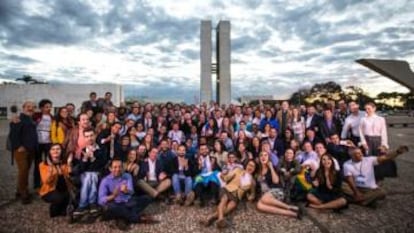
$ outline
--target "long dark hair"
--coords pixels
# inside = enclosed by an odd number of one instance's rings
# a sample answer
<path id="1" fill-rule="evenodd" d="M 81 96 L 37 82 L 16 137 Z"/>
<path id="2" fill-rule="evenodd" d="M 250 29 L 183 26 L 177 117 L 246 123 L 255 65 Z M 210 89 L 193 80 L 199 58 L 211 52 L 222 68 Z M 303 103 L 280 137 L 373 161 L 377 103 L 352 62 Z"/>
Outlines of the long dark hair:
<path id="1" fill-rule="evenodd" d="M 64 126 L 65 124 L 66 130 L 70 128 L 70 127 L 67 122 L 64 122 L 64 118 L 61 117 L 61 111 L 65 109 L 67 109 L 65 105 L 64 107 L 60 107 L 57 112 L 55 118 L 55 125 L 56 129 L 59 129 L 58 128 L 60 123 L 62 123 Z M 57 130 L 56 131 L 56 137 L 58 133 L 58 130 Z M 65 131 L 64 133 L 66 133 Z"/>
<path id="2" fill-rule="evenodd" d="M 60 159 L 59 165 L 63 160 L 63 156 L 64 154 L 62 145 L 59 143 L 54 143 L 49 147 L 49 151 L 47 153 L 47 157 L 45 163 L 47 163 L 49 165 L 53 165 L 52 158 L 51 160 L 50 150 L 55 146 L 59 146 L 61 150 Z"/>
<path id="3" fill-rule="evenodd" d="M 329 154 L 325 154 L 321 156 L 320 161 L 319 167 L 316 173 L 316 177 L 319 181 L 320 184 L 324 185 L 326 184 L 325 169 L 323 165 L 323 158 L 326 157 L 331 160 L 331 166 L 329 169 L 329 177 L 331 184 L 335 183 L 335 181 L 337 177 L 337 172 L 335 169 L 335 165 L 333 157 Z"/>

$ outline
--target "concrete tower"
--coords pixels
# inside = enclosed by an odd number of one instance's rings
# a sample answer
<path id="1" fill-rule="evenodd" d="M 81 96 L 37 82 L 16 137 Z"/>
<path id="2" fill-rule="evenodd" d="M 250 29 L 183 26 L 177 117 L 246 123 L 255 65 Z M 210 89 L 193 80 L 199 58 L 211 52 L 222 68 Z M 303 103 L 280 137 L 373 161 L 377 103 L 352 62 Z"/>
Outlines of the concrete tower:
<path id="1" fill-rule="evenodd" d="M 201 50 L 200 55 L 201 67 L 200 96 L 200 103 L 206 102 L 207 103 L 212 100 L 212 71 L 211 73 L 212 65 L 212 26 L 211 21 L 201 21 L 200 38 L 200 42 Z"/>
<path id="2" fill-rule="evenodd" d="M 216 52 L 217 60 L 217 102 L 220 104 L 230 104 L 231 100 L 231 80 L 230 65 L 231 61 L 230 52 L 231 48 L 230 39 L 230 21 L 220 21 L 217 28 L 217 43 L 216 47 L 217 53 Z"/>
<path id="3" fill-rule="evenodd" d="M 230 104 L 231 100 L 231 75 L 230 70 L 231 58 L 230 53 L 231 49 L 230 38 L 230 21 L 220 21 L 216 29 L 216 64 L 212 64 L 212 30 L 211 21 L 201 21 L 200 38 L 200 44 L 201 48 L 200 57 L 201 72 L 200 79 L 201 77 L 200 86 L 200 102 L 208 102 L 213 99 L 212 90 L 212 75 L 213 73 L 217 75 L 216 92 L 216 99 L 219 104 Z"/>

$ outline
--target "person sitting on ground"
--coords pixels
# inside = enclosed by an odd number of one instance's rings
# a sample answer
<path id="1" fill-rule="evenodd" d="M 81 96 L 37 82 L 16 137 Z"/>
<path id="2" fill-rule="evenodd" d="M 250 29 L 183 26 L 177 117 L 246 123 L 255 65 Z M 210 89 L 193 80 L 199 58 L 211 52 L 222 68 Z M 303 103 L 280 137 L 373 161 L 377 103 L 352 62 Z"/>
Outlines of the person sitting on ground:
<path id="1" fill-rule="evenodd" d="M 320 164 L 312 183 L 314 188 L 307 194 L 307 199 L 309 202 L 309 207 L 319 209 L 331 209 L 338 210 L 343 207 L 347 205 L 347 201 L 343 196 L 341 188 L 342 184 L 342 176 L 341 172 L 335 169 L 334 161 L 332 155 L 326 154 L 321 157 Z"/>
<path id="2" fill-rule="evenodd" d="M 132 148 L 130 149 L 129 149 L 126 162 L 124 164 L 124 171 L 127 173 L 131 174 L 133 180 L 134 188 L 136 184 L 137 184 L 139 171 L 141 165 L 141 161 L 138 157 L 137 154 L 137 150 L 136 150 Z"/>
<path id="3" fill-rule="evenodd" d="M 301 170 L 301 168 L 300 163 L 296 160 L 293 158 L 295 157 L 294 150 L 290 148 L 289 148 L 285 150 L 285 153 L 280 162 L 277 169 L 280 173 L 281 183 L 284 188 L 285 197 L 286 201 L 290 199 L 290 192 L 293 187 L 296 176 Z"/>
<path id="4" fill-rule="evenodd" d="M 386 194 L 384 190 L 377 185 L 375 179 L 374 167 L 379 164 L 391 160 L 404 153 L 408 152 L 408 146 L 399 146 L 397 150 L 388 152 L 386 155 L 364 157 L 361 148 L 354 148 L 350 149 L 351 159 L 344 163 L 344 176 L 349 187 L 342 187 L 345 194 L 349 195 L 351 202 L 366 206 L 376 207 L 377 200 L 384 199 Z"/>
<path id="5" fill-rule="evenodd" d="M 226 164 L 224 165 L 222 169 L 222 173 L 230 172 L 234 169 L 239 168 L 243 168 L 243 166 L 239 161 L 237 157 L 235 152 L 230 152 L 228 155 L 228 159 Z"/>
<path id="6" fill-rule="evenodd" d="M 196 172 L 195 167 L 193 160 L 186 157 L 186 147 L 183 145 L 179 145 L 177 152 L 177 156 L 174 158 L 173 165 L 172 185 L 174 190 L 175 198 L 175 204 L 185 204 L 187 207 L 193 203 L 195 196 L 194 192 L 192 190 L 193 182 L 193 178 Z M 184 184 L 184 193 L 182 190 L 182 184 Z"/>
<path id="7" fill-rule="evenodd" d="M 228 173 L 224 175 L 223 172 L 221 178 L 227 183 L 220 191 L 220 201 L 216 211 L 212 214 L 205 220 L 201 222 L 204 226 L 209 226 L 217 219 L 217 228 L 223 228 L 227 226 L 224 216 L 227 215 L 236 208 L 238 203 L 246 196 L 248 201 L 253 201 L 255 197 L 255 182 L 253 176 L 256 170 L 256 164 L 254 160 L 250 160 L 247 165 L 245 170 L 241 168 L 237 168 Z"/>
<path id="8" fill-rule="evenodd" d="M 40 175 L 42 184 L 39 190 L 39 194 L 42 199 L 46 202 L 51 203 L 49 209 L 49 216 L 51 217 L 62 216 L 66 215 L 66 208 L 69 202 L 69 196 L 68 187 L 69 183 L 67 180 L 69 176 L 70 171 L 70 166 L 62 163 L 62 146 L 59 144 L 52 144 L 49 151 L 46 161 L 42 162 L 39 166 Z"/>
<path id="9" fill-rule="evenodd" d="M 199 149 L 198 162 L 198 166 L 199 174 L 195 177 L 194 182 L 194 188 L 196 195 L 198 199 L 197 201 L 201 207 L 205 206 L 208 194 L 211 194 L 212 198 L 211 202 L 216 205 L 218 201 L 218 193 L 220 185 L 220 181 L 218 177 L 218 169 L 217 171 L 218 166 L 215 166 L 216 158 L 209 156 L 209 150 L 207 144 L 201 144 Z"/>
<path id="10" fill-rule="evenodd" d="M 147 196 L 133 196 L 134 192 L 131 174 L 123 172 L 122 165 L 122 161 L 115 157 L 110 164 L 110 169 L 111 173 L 102 179 L 99 188 L 99 203 L 103 209 L 103 215 L 104 219 L 117 219 L 117 225 L 120 230 L 127 230 L 128 226 L 128 223 L 153 223 L 157 222 L 154 218 L 140 214 L 150 203 L 151 199 Z"/>
<path id="11" fill-rule="evenodd" d="M 139 173 L 138 177 L 137 186 L 147 194 L 153 198 L 157 198 L 160 194 L 168 190 L 171 186 L 171 179 L 168 178 L 167 173 L 163 169 L 161 162 L 157 158 L 158 153 L 158 149 L 154 147 L 150 150 L 148 159 L 142 163 Z"/>
<path id="12" fill-rule="evenodd" d="M 83 130 L 84 137 L 87 141 L 86 147 L 82 151 L 82 157 L 79 162 L 79 171 L 81 184 L 80 191 L 80 199 L 78 207 L 73 213 L 76 217 L 76 215 L 82 215 L 89 211 L 89 213 L 94 214 L 99 211 L 97 203 L 98 187 L 99 175 L 103 173 L 108 161 L 107 160 L 103 150 L 97 145 L 96 141 L 96 136 L 93 128 L 90 127 Z"/>
<path id="13" fill-rule="evenodd" d="M 215 139 L 213 150 L 210 154 L 211 157 L 215 157 L 219 166 L 222 168 L 227 162 L 228 158 L 228 153 L 223 142 L 217 139 L 216 141 Z"/>
<path id="14" fill-rule="evenodd" d="M 268 152 L 262 151 L 259 156 L 258 177 L 257 184 L 259 188 L 262 195 L 257 204 L 257 210 L 267 213 L 282 215 L 296 218 L 301 219 L 302 212 L 300 208 L 296 206 L 286 204 L 284 201 L 285 198 L 283 188 L 280 182 L 280 178 L 275 169 L 270 161 Z"/>

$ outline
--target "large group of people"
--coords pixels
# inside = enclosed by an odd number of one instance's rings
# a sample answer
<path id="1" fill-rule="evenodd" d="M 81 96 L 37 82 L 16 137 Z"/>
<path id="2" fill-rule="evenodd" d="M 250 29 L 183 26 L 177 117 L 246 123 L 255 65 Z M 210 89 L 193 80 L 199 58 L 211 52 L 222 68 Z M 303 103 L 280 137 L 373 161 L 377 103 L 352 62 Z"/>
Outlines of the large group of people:
<path id="1" fill-rule="evenodd" d="M 377 115 L 374 102 L 365 104 L 363 112 L 357 102 L 328 101 L 323 105 L 291 106 L 287 100 L 273 106 L 261 103 L 256 106 L 246 105 L 235 105 L 221 106 L 215 103 L 197 105 L 134 103 L 127 105 L 114 106 L 108 91 L 103 98 L 98 98 L 96 93 L 92 92 L 75 117 L 76 107 L 70 103 L 57 109 L 57 113 L 52 115 L 52 100 L 44 99 L 37 104 L 28 101 L 23 104 L 20 115 L 14 116 L 11 121 L 9 138 L 10 146 L 18 171 L 16 196 L 24 204 L 29 204 L 32 200 L 28 185 L 30 167 L 34 163 L 33 185 L 42 199 L 50 204 L 49 213 L 51 217 L 66 215 L 70 200 L 78 197 L 76 208 L 71 214 L 78 216 L 101 213 L 103 219 L 116 219 L 120 229 L 125 229 L 129 223 L 152 223 L 158 221 L 151 216 L 142 214 L 143 209 L 153 201 L 184 206 L 197 205 L 201 207 L 208 205 L 216 206 L 214 212 L 199 221 L 206 227 L 216 222 L 218 228 L 227 227 L 226 215 L 235 210 L 239 202 L 246 201 L 254 202 L 258 211 L 301 219 L 304 212 L 303 206 L 297 203 L 306 203 L 307 208 L 330 209 L 338 212 L 352 203 L 373 207 L 386 195 L 378 183 L 386 177 L 395 177 L 397 173 L 394 158 L 409 150 L 405 145 L 395 150 L 389 150 L 386 122 L 384 118 Z M 79 195 L 69 195 L 76 191 Z"/>

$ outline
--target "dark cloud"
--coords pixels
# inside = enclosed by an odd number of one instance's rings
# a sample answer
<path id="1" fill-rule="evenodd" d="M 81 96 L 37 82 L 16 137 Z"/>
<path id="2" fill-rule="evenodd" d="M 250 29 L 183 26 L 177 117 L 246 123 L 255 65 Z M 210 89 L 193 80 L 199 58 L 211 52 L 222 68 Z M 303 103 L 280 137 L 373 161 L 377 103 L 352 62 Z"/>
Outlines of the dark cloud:
<path id="1" fill-rule="evenodd" d="M 0 59 L 3 59 L 8 61 L 22 64 L 26 64 L 37 63 L 38 61 L 34 59 L 27 57 L 21 56 L 14 54 L 9 54 L 0 52 Z"/>
<path id="2" fill-rule="evenodd" d="M 4 46 L 12 46 L 33 47 L 48 44 L 56 44 L 65 45 L 74 44 L 91 37 L 98 28 L 97 17 L 88 6 L 79 1 L 71 0 L 64 0 L 48 3 L 52 10 L 50 16 L 30 16 L 24 10 L 21 1 L 13 1 L 7 0 L 1 2 L 0 11 L 5 15 L 0 22 L 0 29 L 3 33 L 0 36 Z"/>

